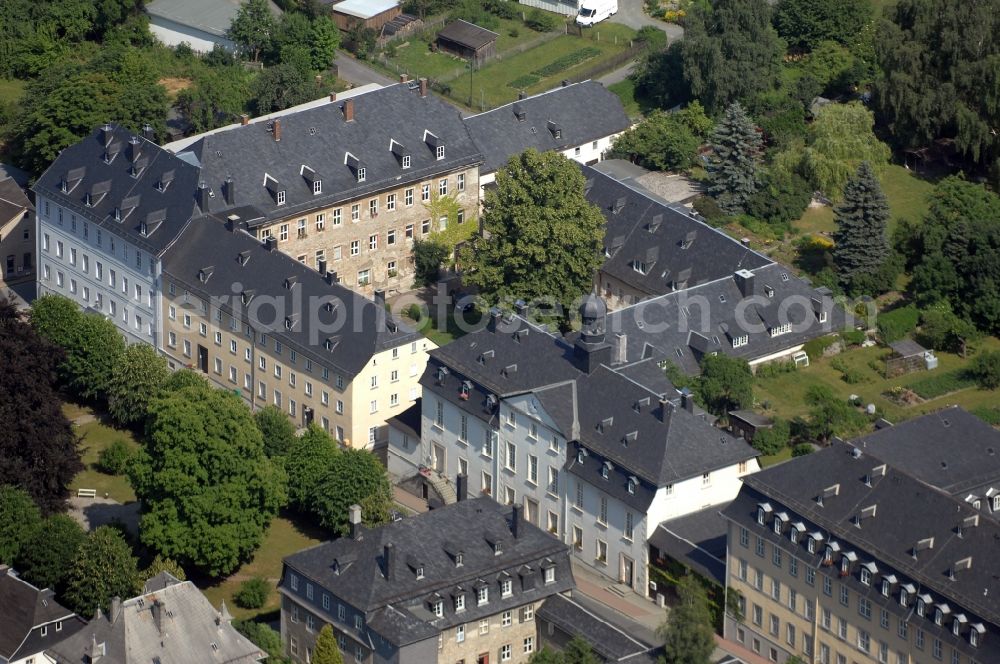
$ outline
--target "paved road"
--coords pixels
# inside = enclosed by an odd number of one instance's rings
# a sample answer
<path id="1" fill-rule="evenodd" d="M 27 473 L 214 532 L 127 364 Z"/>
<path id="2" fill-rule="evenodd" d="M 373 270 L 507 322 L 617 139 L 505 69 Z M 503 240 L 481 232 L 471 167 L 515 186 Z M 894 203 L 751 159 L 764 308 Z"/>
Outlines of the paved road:
<path id="1" fill-rule="evenodd" d="M 376 71 L 342 51 L 338 51 L 335 60 L 338 70 L 338 77 L 356 86 L 372 83 L 383 85 L 391 85 L 399 81 L 388 77 Z"/>
<path id="2" fill-rule="evenodd" d="M 637 29 L 649 25 L 658 27 L 666 32 L 670 43 L 683 36 L 683 29 L 678 25 L 653 19 L 646 14 L 643 9 L 643 0 L 619 0 L 619 13 L 609 20 Z"/>

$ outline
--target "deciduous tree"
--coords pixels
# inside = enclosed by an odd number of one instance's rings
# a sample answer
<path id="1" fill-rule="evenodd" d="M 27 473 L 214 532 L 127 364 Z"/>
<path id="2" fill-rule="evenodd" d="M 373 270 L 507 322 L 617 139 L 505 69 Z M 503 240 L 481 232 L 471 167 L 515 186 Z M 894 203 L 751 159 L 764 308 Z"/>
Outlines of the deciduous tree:
<path id="1" fill-rule="evenodd" d="M 32 537 L 35 531 L 41 525 L 41 518 L 40 511 L 30 495 L 21 489 L 10 485 L 0 485 L 0 563 L 13 564 L 25 545 Z"/>
<path id="2" fill-rule="evenodd" d="M 66 580 L 66 591 L 62 598 L 68 607 L 82 616 L 92 616 L 98 608 L 107 613 L 112 597 L 128 598 L 134 595 L 140 588 L 137 560 L 132 554 L 132 550 L 118 529 L 110 526 L 101 526 L 89 534 L 80 547 Z"/>
<path id="3" fill-rule="evenodd" d="M 131 475 L 132 483 L 143 509 L 140 530 L 142 542 L 164 555 L 214 576 L 230 573 L 259 546 L 271 519 L 285 501 L 284 472 L 265 456 L 261 434 L 249 410 L 238 397 L 226 391 L 188 387 L 174 394 L 157 398 L 150 405 L 146 440 L 135 461 Z"/>
<path id="4" fill-rule="evenodd" d="M 16 567 L 23 578 L 39 588 L 51 588 L 61 594 L 64 589 L 64 582 L 77 557 L 80 548 L 87 536 L 83 529 L 73 517 L 63 514 L 53 514 L 44 519 L 24 543 L 16 560 Z"/>
<path id="5" fill-rule="evenodd" d="M 591 289 L 594 270 L 603 262 L 600 249 L 604 234 L 605 221 L 599 209 L 587 201 L 584 195 L 585 178 L 575 163 L 556 152 L 541 153 L 530 149 L 511 158 L 497 174 L 495 189 L 487 191 L 482 222 L 485 234 L 476 237 L 462 255 L 461 263 L 466 267 L 464 282 L 476 286 L 487 302 L 513 302 L 519 298 L 528 301 L 547 299 L 565 307 Z"/>
<path id="6" fill-rule="evenodd" d="M 666 622 L 660 629 L 660 635 L 664 640 L 665 653 L 660 660 L 665 664 L 709 664 L 715 647 L 714 631 L 712 614 L 707 594 L 693 575 L 688 574 L 680 578 L 677 585 L 678 603 L 670 612 Z"/>
<path id="7" fill-rule="evenodd" d="M 276 22 L 268 6 L 267 0 L 246 0 L 241 5 L 231 23 L 228 33 L 229 38 L 239 46 L 244 57 L 248 57 L 254 62 L 258 61 L 262 52 L 270 46 L 276 30 Z"/>
<path id="8" fill-rule="evenodd" d="M 775 25 L 778 33 L 790 46 L 810 50 L 824 40 L 832 40 L 848 46 L 858 38 L 867 23 L 873 19 L 872 3 L 868 0 L 781 0 L 777 5 L 775 12 Z"/>
<path id="9" fill-rule="evenodd" d="M 334 458 L 339 452 L 336 442 L 324 431 L 313 423 L 303 435 L 293 441 L 284 463 L 288 478 L 288 498 L 291 505 L 302 511 L 309 512 L 313 506 L 312 499 L 321 480 L 329 470 Z"/>
<path id="10" fill-rule="evenodd" d="M 166 359 L 157 353 L 153 347 L 145 344 L 133 344 L 127 347 L 119 360 L 112 369 L 108 390 L 108 409 L 111 416 L 120 424 L 129 425 L 143 421 L 150 401 L 159 391 L 169 375 Z"/>
<path id="11" fill-rule="evenodd" d="M 348 513 L 350 505 L 357 504 L 361 505 L 363 522 L 366 526 L 373 527 L 384 523 L 388 520 L 392 497 L 392 490 L 383 465 L 373 454 L 366 450 L 344 449 L 335 454 L 327 471 L 320 480 L 311 499 L 313 510 L 323 526 L 341 535 L 349 533 Z"/>
<path id="12" fill-rule="evenodd" d="M 84 314 L 80 319 L 75 335 L 66 351 L 65 370 L 69 378 L 69 387 L 84 399 L 102 399 L 107 395 L 113 369 L 124 355 L 126 344 L 114 323 L 99 314 Z"/>
<path id="13" fill-rule="evenodd" d="M 693 132 L 677 114 L 670 114 L 656 110 L 635 126 L 627 130 L 615 139 L 612 149 L 616 156 L 624 157 L 646 168 L 665 171 L 686 169 L 693 164 L 700 142 Z"/>
<path id="14" fill-rule="evenodd" d="M 884 283 L 882 278 L 890 250 L 886 230 L 889 217 L 888 203 L 872 168 L 867 162 L 862 162 L 855 176 L 847 182 L 842 203 L 835 208 L 835 218 L 837 226 L 833 256 L 838 273 L 846 291 L 857 293 L 876 294 L 892 287 L 892 283 Z"/>
<path id="15" fill-rule="evenodd" d="M 861 163 L 867 161 L 876 174 L 881 173 L 888 162 L 890 154 L 889 148 L 876 137 L 873 131 L 874 117 L 870 111 L 857 102 L 845 104 L 832 104 L 824 106 L 808 129 L 808 145 L 803 154 L 802 169 L 804 177 L 815 187 L 834 200 L 840 200 L 844 186 L 850 177 L 855 174 Z"/>
<path id="16" fill-rule="evenodd" d="M 758 163 L 762 146 L 762 141 L 751 119 L 738 103 L 733 103 L 726 111 L 725 117 L 716 127 L 711 140 L 713 153 L 709 163 L 709 192 L 717 201 L 721 209 L 731 215 L 742 212 L 759 187 Z"/>
<path id="17" fill-rule="evenodd" d="M 720 354 L 716 355 L 705 355 L 701 362 L 701 375 L 698 381 L 698 392 L 709 411 L 719 416 L 723 416 L 731 410 L 751 407 L 753 403 L 753 374 L 746 360 Z"/>
<path id="18" fill-rule="evenodd" d="M 269 457 L 284 456 L 290 449 L 295 441 L 295 428 L 287 415 L 279 408 L 273 405 L 269 405 L 254 414 L 255 422 L 262 435 L 265 454 Z"/>

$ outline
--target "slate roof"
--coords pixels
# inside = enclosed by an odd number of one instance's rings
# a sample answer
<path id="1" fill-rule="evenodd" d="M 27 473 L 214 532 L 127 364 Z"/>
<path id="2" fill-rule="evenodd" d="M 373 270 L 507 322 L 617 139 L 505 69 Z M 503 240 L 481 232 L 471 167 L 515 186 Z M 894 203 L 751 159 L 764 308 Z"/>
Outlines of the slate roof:
<path id="1" fill-rule="evenodd" d="M 686 208 L 669 204 L 591 167 L 581 166 L 587 182 L 585 190 L 588 201 L 599 207 L 607 222 L 604 243 L 605 260 L 600 270 L 650 297 L 657 296 L 724 278 L 741 269 L 756 269 L 774 262 L 689 213 Z M 635 260 L 645 263 L 645 275 L 635 270 Z"/>
<path id="2" fill-rule="evenodd" d="M 391 426 L 411 436 L 416 440 L 420 440 L 421 430 L 422 399 L 418 398 L 413 405 L 405 410 L 401 413 L 388 419 L 387 423 Z"/>
<path id="3" fill-rule="evenodd" d="M 471 49 L 476 50 L 496 40 L 499 35 L 496 33 L 464 20 L 459 19 L 454 21 L 438 32 L 437 37 Z"/>
<path id="4" fill-rule="evenodd" d="M 59 621 L 71 623 L 65 626 L 67 635 L 81 626 L 75 622 L 75 614 L 58 603 L 55 599 L 54 592 L 49 589 L 39 589 L 18 577 L 13 570 L 4 565 L 0 565 L 0 659 L 12 661 L 38 653 L 41 649 L 43 641 L 33 630 L 38 627 Z"/>
<path id="5" fill-rule="evenodd" d="M 214 35 L 224 37 L 237 13 L 241 4 L 240 0 L 153 0 L 144 7 L 150 15 L 164 18 L 185 26 L 192 27 Z M 268 5 L 272 15 L 278 18 L 282 13 L 278 6 L 269 0 Z"/>
<path id="6" fill-rule="evenodd" d="M 707 578 L 713 579 L 721 585 L 725 586 L 726 522 L 720 514 L 720 506 L 714 506 L 660 523 L 648 541 L 650 545 L 690 567 Z"/>
<path id="7" fill-rule="evenodd" d="M 550 90 L 464 119 L 466 127 L 485 158 L 480 173 L 487 174 L 497 171 L 513 156 L 533 147 L 541 152 L 551 150 L 561 151 L 625 131 L 631 124 L 618 97 L 596 81 L 586 81 Z M 561 131 L 561 138 L 555 138 L 555 127 Z M 523 113 L 523 120 L 518 119 L 518 112 Z"/>
<path id="8" fill-rule="evenodd" d="M 964 499 L 969 490 L 991 483 L 1000 491 L 1000 432 L 957 405 L 880 429 L 856 439 L 853 444 L 899 469 L 958 498 Z"/>
<path id="9" fill-rule="evenodd" d="M 363 529 L 359 539 L 344 537 L 286 556 L 280 592 L 297 595 L 302 593 L 302 582 L 297 592 L 290 587 L 289 573 L 296 573 L 366 614 L 367 627 L 398 646 L 436 636 L 440 630 L 563 592 L 574 586 L 567 546 L 522 518 L 515 538 L 512 533 L 512 509 L 486 497 L 462 501 L 373 529 Z M 490 587 L 488 604 L 477 607 L 474 590 L 482 582 Z M 505 598 L 500 595 L 499 580 L 507 574 L 513 579 L 513 595 Z M 426 604 L 440 595 L 444 608 L 443 618 L 435 618 Z M 456 614 L 452 598 L 456 592 L 466 592 L 465 610 Z M 544 584 L 541 568 L 552 565 L 557 569 L 554 583 Z M 387 570 L 385 546 L 391 545 L 393 562 Z M 499 541 L 502 551 L 498 556 L 494 551 L 494 543 Z M 456 565 L 456 553 L 462 554 L 462 565 Z M 416 576 L 418 566 L 424 572 L 421 579 Z"/>
<path id="10" fill-rule="evenodd" d="M 33 210 L 34 207 L 18 183 L 12 178 L 0 179 L 0 224 L 4 224 L 16 218 L 20 218 L 23 213 L 27 210 Z"/>
<path id="11" fill-rule="evenodd" d="M 845 325 L 845 311 L 834 304 L 828 289 L 816 288 L 796 277 L 784 266 L 772 263 L 749 271 L 753 276 L 753 292 L 744 298 L 734 274 L 702 285 L 643 301 L 610 313 L 606 323 L 607 335 L 624 334 L 627 341 L 627 360 L 652 357 L 671 361 L 687 374 L 698 374 L 700 358 L 707 352 L 718 352 L 751 360 L 767 356 L 802 344 L 810 339 L 840 331 Z M 791 332 L 772 337 L 767 329 L 783 321 L 792 324 Z M 747 336 L 747 343 L 734 349 L 732 339 L 741 334 Z M 827 312 L 827 321 L 820 324 L 818 310 Z"/>
<path id="12" fill-rule="evenodd" d="M 199 179 L 198 169 L 144 138 L 136 137 L 124 127 L 112 124 L 107 131 L 99 128 L 86 138 L 64 149 L 34 185 L 33 190 L 82 217 L 92 220 L 107 232 L 120 236 L 149 253 L 159 255 L 178 235 L 191 218 L 199 212 L 195 197 Z M 121 211 L 121 222 L 115 219 L 116 208 Z M 138 176 L 130 174 L 135 165 Z M 136 160 L 134 165 L 131 159 L 134 153 Z M 89 193 L 91 205 L 86 205 Z M 142 233 L 144 221 L 147 233 Z M 66 192 L 61 185 L 66 182 Z"/>
<path id="13" fill-rule="evenodd" d="M 255 205 L 266 217 L 256 224 L 385 189 L 430 178 L 436 174 L 478 164 L 482 159 L 456 109 L 433 95 L 422 96 L 404 84 L 396 84 L 358 95 L 340 103 L 325 104 L 282 116 L 268 123 L 254 123 L 208 134 L 178 152 L 178 157 L 201 167 L 201 177 L 217 195 L 212 201 L 213 213 L 227 208 L 222 195 L 227 178 L 233 178 L 236 205 Z M 313 194 L 312 179 L 322 180 L 322 194 Z M 343 108 L 353 103 L 353 120 L 347 122 Z M 445 157 L 436 159 L 435 145 L 444 145 Z M 402 168 L 402 155 L 411 156 L 411 167 Z M 277 204 L 277 191 L 285 191 L 285 204 Z M 358 182 L 358 168 L 365 168 L 365 181 Z M 275 140 L 274 123 L 280 123 L 280 140 Z"/>
<path id="14" fill-rule="evenodd" d="M 658 648 L 634 638 L 632 634 L 608 621 L 577 599 L 558 594 L 546 599 L 536 613 L 538 619 L 552 623 L 563 632 L 572 636 L 581 636 L 589 643 L 595 652 L 608 662 L 627 662 L 630 664 L 655 663 L 659 654 Z"/>
<path id="15" fill-rule="evenodd" d="M 859 562 L 875 561 L 880 574 L 895 574 L 899 583 L 912 582 L 938 601 L 942 598 L 965 609 L 972 624 L 979 618 L 995 624 L 1000 623 L 1000 593 L 996 592 L 995 552 L 1000 536 L 1000 523 L 980 516 L 979 511 L 850 444 L 837 441 L 827 448 L 744 477 L 744 485 L 735 501 L 723 511 L 724 515 L 760 534 L 773 531 L 769 517 L 764 526 L 756 525 L 758 505 L 767 501 L 774 513 L 784 510 L 795 513 L 791 520 L 804 520 L 805 532 L 820 531 L 825 539 L 815 554 L 809 554 L 802 536 L 794 554 L 809 563 L 818 566 L 827 541 L 837 540 L 843 553 L 856 548 Z M 971 566 L 951 574 L 957 562 L 970 558 Z M 985 644 L 993 643 L 992 657 L 1000 656 L 997 639 L 987 639 Z M 875 507 L 874 516 L 862 516 L 863 509 Z M 882 597 L 876 590 L 865 589 L 871 596 Z M 985 652 L 982 661 L 995 661 Z M 816 498 L 825 494 L 822 507 Z M 787 536 L 774 538 L 788 543 Z"/>
<path id="16" fill-rule="evenodd" d="M 268 250 L 265 245 L 237 226 L 231 231 L 222 220 L 214 216 L 195 218 L 163 257 L 163 271 L 167 279 L 181 283 L 191 292 L 210 298 L 226 313 L 232 312 L 231 302 L 241 302 L 241 293 L 276 301 L 283 306 L 280 314 L 272 314 L 274 308 L 266 305 L 259 308 L 262 318 L 259 329 L 280 338 L 285 344 L 351 376 L 360 372 L 375 353 L 421 339 L 421 335 L 385 312 L 382 306 L 337 283 L 328 283 L 325 277 L 277 249 Z M 334 311 L 327 310 L 327 302 L 334 305 Z M 327 348 L 327 340 L 331 340 L 332 350 Z M 246 304 L 239 308 L 247 312 Z M 207 275 L 205 282 L 199 277 Z"/>
<path id="17" fill-rule="evenodd" d="M 263 660 L 267 655 L 229 624 L 230 617 L 224 607 L 217 611 L 193 583 L 171 577 L 171 582 L 155 590 L 144 589 L 144 594 L 112 606 L 112 616 L 99 613 L 83 630 L 46 651 L 59 664 L 87 664 L 95 646 L 102 655 L 99 660 L 101 664 L 147 664 L 151 662 L 184 662 L 246 664 Z"/>
<path id="18" fill-rule="evenodd" d="M 430 359 L 420 384 L 479 419 L 495 424 L 497 409 L 488 405 L 490 395 L 500 398 L 531 393 L 565 438 L 586 448 L 590 457 L 579 465 L 575 453 L 568 455 L 566 470 L 602 487 L 606 492 L 642 510 L 649 506 L 658 487 L 756 457 L 758 453 L 743 440 L 713 426 L 702 411 L 690 412 L 680 405 L 680 397 L 653 362 L 600 366 L 588 375 L 574 361 L 574 350 L 567 342 L 513 315 L 503 319 L 493 318 L 488 326 L 429 353 Z M 605 461 L 610 464 L 608 481 L 603 479 L 600 470 Z M 469 399 L 459 398 L 464 382 L 469 381 Z M 634 493 L 627 492 L 629 477 L 635 481 Z"/>

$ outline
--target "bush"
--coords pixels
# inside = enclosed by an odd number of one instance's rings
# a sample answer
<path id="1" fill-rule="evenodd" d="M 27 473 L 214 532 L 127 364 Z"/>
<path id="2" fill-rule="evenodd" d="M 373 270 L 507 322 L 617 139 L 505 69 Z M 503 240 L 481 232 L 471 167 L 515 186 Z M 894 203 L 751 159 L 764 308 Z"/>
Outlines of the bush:
<path id="1" fill-rule="evenodd" d="M 843 371 L 841 378 L 847 383 L 852 385 L 862 383 L 869 382 L 869 378 L 862 372 L 858 369 L 854 368 L 850 368 Z"/>
<path id="2" fill-rule="evenodd" d="M 809 443 L 801 443 L 794 446 L 792 450 L 792 457 L 799 457 L 804 456 L 810 454 L 814 451 L 814 446 Z"/>
<path id="3" fill-rule="evenodd" d="M 538 32 L 552 32 L 557 26 L 559 21 L 555 15 L 541 10 L 537 8 L 533 8 L 526 16 L 525 23 L 529 28 Z"/>
<path id="4" fill-rule="evenodd" d="M 930 375 L 914 382 L 907 387 L 923 399 L 933 399 L 952 392 L 974 386 L 978 380 L 969 372 L 958 370 Z"/>
<path id="5" fill-rule="evenodd" d="M 826 349 L 832 345 L 837 341 L 836 337 L 830 335 L 812 339 L 808 341 L 803 345 L 803 349 L 812 362 L 822 357 Z"/>
<path id="6" fill-rule="evenodd" d="M 234 597 L 236 603 L 240 608 L 256 610 L 261 608 L 266 604 L 270 591 L 270 584 L 262 577 L 254 577 L 243 582 Z"/>
<path id="7" fill-rule="evenodd" d="M 415 322 L 419 322 L 422 317 L 422 310 L 420 306 L 416 303 L 412 303 L 406 310 L 406 314 L 409 318 Z"/>
<path id="8" fill-rule="evenodd" d="M 234 620 L 232 624 L 235 630 L 244 636 L 268 654 L 267 660 L 269 664 L 283 664 L 290 661 L 283 657 L 283 648 L 280 634 L 266 624 L 248 620 Z"/>
<path id="9" fill-rule="evenodd" d="M 877 324 L 879 335 L 883 342 L 890 343 L 901 339 L 914 330 L 919 322 L 920 315 L 919 311 L 915 305 L 908 305 L 891 311 L 879 314 Z"/>
<path id="10" fill-rule="evenodd" d="M 861 344 L 866 340 L 867 336 L 864 330 L 852 329 L 843 331 L 840 336 L 846 346 L 856 346 Z"/>
<path id="11" fill-rule="evenodd" d="M 776 418 L 771 429 L 759 429 L 755 432 L 752 443 L 752 446 L 764 455 L 775 455 L 782 451 L 788 444 L 790 437 L 790 426 L 788 421 Z"/>
<path id="12" fill-rule="evenodd" d="M 503 19 L 516 19 L 519 15 L 518 3 L 512 0 L 482 0 L 483 9 L 488 12 Z"/>
<path id="13" fill-rule="evenodd" d="M 783 227 L 800 218 L 807 208 L 812 198 L 812 189 L 806 181 L 796 174 L 786 175 L 775 174 L 768 177 L 764 185 L 751 198 L 748 204 L 748 213 L 753 216 L 775 226 Z"/>
<path id="14" fill-rule="evenodd" d="M 717 203 L 714 198 L 707 196 L 699 196 L 693 203 L 693 209 L 709 223 L 714 226 L 722 226 L 725 222 L 726 216 Z"/>
<path id="15" fill-rule="evenodd" d="M 106 448 L 101 451 L 98 456 L 98 466 L 100 470 L 108 474 L 115 475 L 123 475 L 127 473 L 130 464 L 133 457 L 132 451 L 124 440 L 120 439 L 116 439 Z"/>
<path id="16" fill-rule="evenodd" d="M 974 378 L 981 389 L 996 390 L 1000 385 L 1000 352 L 985 352 L 975 357 L 968 371 L 970 377 Z"/>
<path id="17" fill-rule="evenodd" d="M 426 240 L 418 240 L 414 243 L 413 252 L 415 267 L 415 286 L 428 286 L 437 282 L 441 265 L 450 253 L 449 247 L 431 238 Z"/>
<path id="18" fill-rule="evenodd" d="M 798 368 L 794 360 L 770 362 L 758 366 L 755 372 L 755 376 L 759 378 L 765 378 L 793 372 Z"/>
<path id="19" fill-rule="evenodd" d="M 653 51 L 661 51 L 667 44 L 667 36 L 665 32 L 659 28 L 651 25 L 640 27 L 635 37 L 635 41 L 642 43 L 647 48 Z"/>
<path id="20" fill-rule="evenodd" d="M 520 33 L 517 27 L 511 27 L 508 32 L 509 36 L 513 38 L 515 38 L 519 37 Z"/>

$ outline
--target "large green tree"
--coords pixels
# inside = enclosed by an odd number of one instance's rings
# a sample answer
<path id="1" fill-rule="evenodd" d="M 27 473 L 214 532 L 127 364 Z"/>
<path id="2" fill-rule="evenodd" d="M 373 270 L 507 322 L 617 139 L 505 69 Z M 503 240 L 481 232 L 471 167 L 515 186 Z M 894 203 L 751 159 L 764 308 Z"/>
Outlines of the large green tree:
<path id="1" fill-rule="evenodd" d="M 292 63 L 284 63 L 267 68 L 257 76 L 250 88 L 257 114 L 265 114 L 284 109 L 314 99 L 322 92 L 309 70 Z"/>
<path id="2" fill-rule="evenodd" d="M 327 623 L 320 631 L 316 643 L 312 658 L 313 664 L 343 664 L 343 659 L 331 626 Z"/>
<path id="3" fill-rule="evenodd" d="M 61 409 L 61 400 L 55 389 L 56 368 L 63 356 L 62 349 L 45 340 L 10 302 L 0 299 L 0 420 L 0 484 L 9 484 L 23 488 L 46 513 L 64 509 L 70 481 L 82 468 L 78 438 Z"/>
<path id="4" fill-rule="evenodd" d="M 701 142 L 692 129 L 685 124 L 679 114 L 655 110 L 640 123 L 620 134 L 614 141 L 612 149 L 615 155 L 626 158 L 646 168 L 665 171 L 686 169 L 693 165 L 698 148 Z"/>
<path id="5" fill-rule="evenodd" d="M 246 0 L 241 5 L 231 23 L 227 36 L 238 45 L 244 57 L 249 57 L 253 62 L 257 62 L 264 51 L 269 48 L 276 31 L 276 21 L 268 6 L 267 0 Z"/>
<path id="6" fill-rule="evenodd" d="M 496 175 L 496 188 L 487 191 L 482 218 L 483 234 L 475 238 L 462 254 L 461 262 L 465 269 L 463 281 L 478 288 L 481 295 L 490 303 L 504 302 L 511 303 L 518 299 L 529 301 L 547 299 L 565 307 L 591 289 L 594 272 L 602 262 L 600 250 L 604 235 L 605 221 L 599 209 L 587 201 L 584 195 L 585 178 L 575 163 L 555 151 L 543 153 L 530 149 L 512 157 Z"/>
<path id="7" fill-rule="evenodd" d="M 10 485 L 0 485 L 0 562 L 10 565 L 14 563 L 25 545 L 31 538 L 41 523 L 41 517 L 40 512 L 30 495 L 21 489 Z"/>
<path id="8" fill-rule="evenodd" d="M 137 568 L 137 559 L 119 530 L 110 526 L 101 526 L 89 534 L 81 545 L 66 578 L 66 590 L 62 598 L 68 608 L 83 616 L 92 616 L 98 608 L 107 613 L 111 597 L 130 598 L 140 589 L 140 580 Z"/>
<path id="9" fill-rule="evenodd" d="M 907 245 L 908 260 L 913 269 L 912 289 L 921 305 L 927 306 L 939 301 L 947 301 L 956 314 L 975 323 L 979 329 L 992 334 L 1000 333 L 1000 223 L 1000 198 L 980 184 L 969 183 L 960 177 L 953 176 L 940 181 L 931 195 L 930 206 L 923 223 L 912 229 L 913 239 Z"/>
<path id="10" fill-rule="evenodd" d="M 864 30 L 866 24 L 872 20 L 873 13 L 871 0 L 780 0 L 775 11 L 775 25 L 779 34 L 790 46 L 811 50 L 823 41 L 830 40 L 846 45 L 852 44 Z"/>
<path id="11" fill-rule="evenodd" d="M 290 504 L 300 510 L 307 512 L 312 510 L 313 504 L 312 499 L 322 478 L 327 474 L 335 457 L 339 452 L 336 442 L 323 429 L 312 423 L 303 435 L 292 441 L 284 463 L 288 478 L 288 496 Z"/>
<path id="12" fill-rule="evenodd" d="M 759 93 L 778 87 L 783 46 L 771 24 L 771 8 L 765 0 L 716 0 L 709 9 L 706 4 L 695 3 L 685 19 L 685 34 L 681 48 L 684 77 L 694 98 L 699 100 L 711 115 L 718 114 L 735 101 L 746 102 Z"/>
<path id="13" fill-rule="evenodd" d="M 848 181 L 844 189 L 843 202 L 834 209 L 837 228 L 833 256 L 840 280 L 848 292 L 874 294 L 890 289 L 894 284 L 882 282 L 890 251 L 886 230 L 889 217 L 889 207 L 876 175 L 868 162 L 862 162 L 855 176 Z"/>
<path id="14" fill-rule="evenodd" d="M 660 635 L 664 640 L 665 652 L 661 660 L 664 664 L 709 664 L 715 648 L 714 628 L 711 607 L 705 590 L 692 574 L 681 576 L 677 584 L 678 602 L 669 613 L 666 623 L 660 629 Z"/>
<path id="15" fill-rule="evenodd" d="M 709 162 L 709 192 L 716 200 L 722 210 L 729 214 L 742 213 L 760 185 L 759 163 L 762 141 L 752 121 L 738 102 L 729 106 L 723 119 L 716 127 L 711 139 L 713 153 Z"/>
<path id="16" fill-rule="evenodd" d="M 126 348 L 118 362 L 113 366 L 107 393 L 109 414 L 120 424 L 129 425 L 141 422 L 145 419 L 149 402 L 159 391 L 169 374 L 165 358 L 157 353 L 153 347 L 145 344 L 134 344 Z"/>
<path id="17" fill-rule="evenodd" d="M 190 387 L 173 394 L 156 398 L 150 405 L 146 440 L 132 467 L 131 478 L 137 496 L 142 501 L 141 534 L 142 542 L 164 555 L 214 576 L 229 574 L 259 546 L 271 519 L 285 501 L 284 472 L 265 456 L 261 434 L 249 410 L 238 397 L 227 391 Z"/>
<path id="18" fill-rule="evenodd" d="M 889 148 L 874 135 L 874 118 L 872 113 L 857 101 L 846 104 L 831 104 L 822 108 L 808 130 L 808 144 L 802 155 L 802 175 L 815 187 L 834 200 L 839 200 L 845 184 L 863 162 L 867 161 L 876 174 L 881 172 L 888 163 L 890 152 Z"/>
<path id="19" fill-rule="evenodd" d="M 955 147 L 975 163 L 992 169 L 1000 177 L 1000 95 L 1000 0 L 940 3 L 933 0 L 900 0 L 892 5 L 887 18 L 880 23 L 878 37 L 875 42 L 878 62 L 882 74 L 875 87 L 875 101 L 897 143 L 907 148 L 927 147 L 938 139 L 953 139 Z"/>
<path id="20" fill-rule="evenodd" d="M 63 514 L 53 514 L 43 520 L 25 541 L 16 560 L 16 567 L 23 578 L 40 588 L 52 588 L 61 594 L 64 589 L 64 582 L 77 557 L 80 548 L 87 537 L 85 531 L 73 517 Z"/>
<path id="21" fill-rule="evenodd" d="M 357 504 L 361 505 L 363 522 L 367 527 L 373 527 L 388 521 L 392 500 L 392 490 L 384 467 L 377 457 L 367 450 L 345 449 L 335 455 L 326 473 L 320 480 L 311 499 L 312 508 L 323 526 L 341 535 L 349 533 L 348 513 L 350 505 Z"/>
<path id="22" fill-rule="evenodd" d="M 812 385 L 806 390 L 805 399 L 808 409 L 808 420 L 799 419 L 794 422 L 802 436 L 824 442 L 828 441 L 834 436 L 844 437 L 856 435 L 865 428 L 867 421 L 864 415 L 826 385 Z"/>
<path id="23" fill-rule="evenodd" d="M 703 356 L 701 363 L 701 373 L 697 385 L 699 395 L 709 411 L 719 416 L 724 416 L 731 410 L 751 407 L 753 403 L 753 374 L 746 360 L 721 354 Z"/>
<path id="24" fill-rule="evenodd" d="M 254 413 L 255 422 L 262 435 L 265 454 L 269 457 L 283 456 L 288 453 L 295 441 L 295 428 L 290 419 L 283 410 L 273 405 L 269 405 Z"/>

